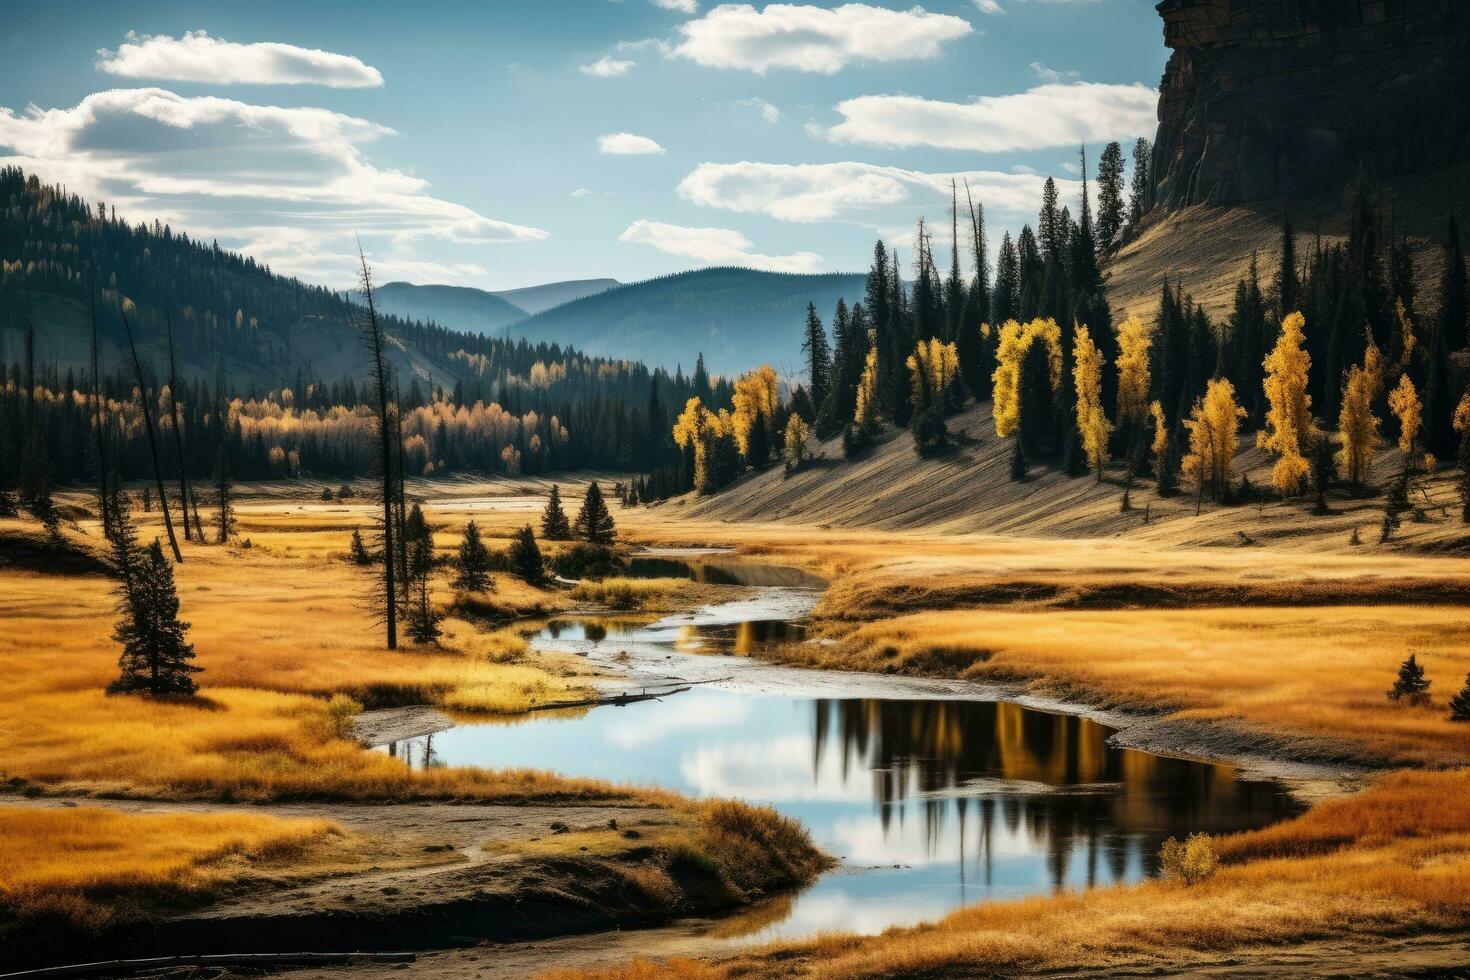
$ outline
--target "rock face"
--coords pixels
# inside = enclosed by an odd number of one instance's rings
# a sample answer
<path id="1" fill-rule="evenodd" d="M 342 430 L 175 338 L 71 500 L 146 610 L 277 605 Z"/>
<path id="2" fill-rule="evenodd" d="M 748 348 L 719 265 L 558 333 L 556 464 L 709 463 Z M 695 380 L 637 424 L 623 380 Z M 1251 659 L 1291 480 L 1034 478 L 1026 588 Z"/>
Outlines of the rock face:
<path id="1" fill-rule="evenodd" d="M 1309 195 L 1332 190 L 1362 166 L 1379 175 L 1422 174 L 1470 160 L 1470 0 L 1164 0 L 1156 6 L 1164 22 L 1165 43 L 1173 50 L 1161 83 L 1158 132 L 1154 147 L 1155 203 L 1172 210 L 1195 203 L 1237 204 L 1284 195 Z"/>

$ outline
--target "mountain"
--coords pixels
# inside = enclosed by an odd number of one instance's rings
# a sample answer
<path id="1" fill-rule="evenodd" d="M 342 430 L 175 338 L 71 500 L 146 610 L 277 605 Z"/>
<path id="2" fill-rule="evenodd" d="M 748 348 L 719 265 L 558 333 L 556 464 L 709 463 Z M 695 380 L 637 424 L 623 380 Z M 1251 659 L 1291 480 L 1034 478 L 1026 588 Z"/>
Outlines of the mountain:
<path id="1" fill-rule="evenodd" d="M 470 287 L 442 285 L 417 285 L 401 281 L 383 284 L 375 290 L 374 297 L 381 311 L 409 320 L 432 322 L 452 329 L 484 334 L 498 334 L 507 326 L 525 318 L 529 312 L 497 294 Z"/>
<path id="2" fill-rule="evenodd" d="M 709 372 L 724 375 L 735 374 L 767 361 L 780 371 L 798 372 L 802 361 L 800 349 L 807 305 L 813 302 L 826 324 L 839 297 L 851 305 L 863 297 L 865 278 L 862 274 L 799 275 L 717 266 L 615 287 L 547 310 L 518 323 L 512 331 L 534 342 L 553 339 L 592 354 L 631 359 L 671 369 L 681 365 L 687 374 L 702 351 Z"/>
<path id="3" fill-rule="evenodd" d="M 614 288 L 622 285 L 617 280 L 609 278 L 564 281 L 499 291 L 492 294 L 512 304 L 530 314 L 538 314 L 548 309 Z"/>

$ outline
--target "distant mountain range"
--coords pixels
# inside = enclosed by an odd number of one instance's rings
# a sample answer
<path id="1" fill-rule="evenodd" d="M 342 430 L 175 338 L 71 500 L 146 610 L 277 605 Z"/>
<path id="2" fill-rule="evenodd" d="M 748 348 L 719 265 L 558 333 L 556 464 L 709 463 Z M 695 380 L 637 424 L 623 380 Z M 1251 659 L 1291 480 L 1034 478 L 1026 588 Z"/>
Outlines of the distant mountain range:
<path id="1" fill-rule="evenodd" d="M 590 354 L 644 361 L 652 366 L 690 370 L 701 352 L 711 373 L 731 375 L 767 361 L 781 371 L 798 372 L 801 364 L 800 348 L 807 304 L 814 303 L 826 323 L 839 297 L 852 304 L 863 296 L 865 277 L 860 274 L 797 275 L 718 266 L 625 285 L 611 279 L 580 280 L 494 293 L 465 287 L 387 283 L 375 292 L 383 310 L 408 319 L 432 320 L 446 328 L 523 337 L 531 341 L 570 345 Z"/>

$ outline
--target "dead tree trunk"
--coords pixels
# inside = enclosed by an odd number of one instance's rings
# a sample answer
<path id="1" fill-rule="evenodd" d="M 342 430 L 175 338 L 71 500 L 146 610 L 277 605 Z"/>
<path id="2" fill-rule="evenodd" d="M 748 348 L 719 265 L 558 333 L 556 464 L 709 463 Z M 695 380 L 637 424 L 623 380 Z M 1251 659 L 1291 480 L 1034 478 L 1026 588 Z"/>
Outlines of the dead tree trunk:
<path id="1" fill-rule="evenodd" d="M 359 255 L 362 269 L 361 284 L 366 301 L 367 315 L 363 333 L 373 360 L 374 380 L 377 388 L 381 465 L 383 480 L 384 567 L 385 617 L 388 649 L 397 649 L 397 637 L 394 544 L 394 521 L 393 435 L 390 429 L 390 418 L 387 369 L 382 331 L 376 314 L 370 272 L 360 248 Z"/>
<path id="2" fill-rule="evenodd" d="M 100 346 L 96 310 L 96 293 L 94 280 L 91 298 L 91 336 L 92 392 L 98 473 L 99 512 L 104 530 L 111 527 L 107 464 L 105 448 L 105 430 L 106 416 L 101 386 L 100 367 Z"/>
<path id="3" fill-rule="evenodd" d="M 191 497 L 186 470 L 186 457 L 184 439 L 178 407 L 177 390 L 178 380 L 177 376 L 175 347 L 171 326 L 171 316 L 167 312 L 165 316 L 169 361 L 169 371 L 170 413 L 178 462 L 180 491 L 180 498 L 184 536 L 187 541 L 196 536 L 202 543 L 203 539 L 202 529 L 196 528 L 197 534 L 191 534 L 190 507 Z"/>
<path id="4" fill-rule="evenodd" d="M 155 430 L 146 382 L 131 326 L 124 312 L 122 317 L 135 370 L 148 440 L 160 506 L 167 535 L 176 563 L 183 561 L 170 515 L 160 463 Z"/>

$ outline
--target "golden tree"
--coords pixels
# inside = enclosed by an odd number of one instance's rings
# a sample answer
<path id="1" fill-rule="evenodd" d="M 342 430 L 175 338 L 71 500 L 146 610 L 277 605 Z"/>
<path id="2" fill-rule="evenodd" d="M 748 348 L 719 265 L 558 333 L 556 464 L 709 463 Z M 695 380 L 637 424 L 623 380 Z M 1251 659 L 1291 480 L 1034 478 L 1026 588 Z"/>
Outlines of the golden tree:
<path id="1" fill-rule="evenodd" d="M 911 387 L 915 406 L 924 406 L 942 397 L 954 379 L 958 369 L 957 349 L 955 343 L 945 343 L 936 338 L 931 338 L 927 341 L 919 340 L 914 353 L 907 358 L 906 364 L 910 373 Z"/>
<path id="2" fill-rule="evenodd" d="M 734 434 L 741 457 L 750 457 L 752 434 L 758 424 L 769 434 L 778 403 L 778 381 L 776 373 L 770 365 L 765 364 L 740 376 L 735 382 L 732 398 Z"/>
<path id="3" fill-rule="evenodd" d="M 1101 383 L 1103 359 L 1101 353 L 1091 338 L 1087 325 L 1078 325 L 1075 329 L 1074 360 L 1074 382 L 1076 394 L 1076 420 L 1084 451 L 1092 468 L 1097 472 L 1098 481 L 1101 483 L 1111 427 L 1102 406 Z"/>
<path id="4" fill-rule="evenodd" d="M 870 346 L 865 361 L 865 365 L 856 389 L 854 421 L 859 428 L 870 428 L 876 424 L 877 414 L 878 364 L 876 344 Z"/>
<path id="5" fill-rule="evenodd" d="M 806 443 L 811 431 L 810 427 L 798 413 L 792 412 L 785 427 L 784 440 L 785 457 L 792 466 L 799 466 L 805 457 L 806 449 Z"/>
<path id="6" fill-rule="evenodd" d="M 1284 319 L 1276 345 L 1263 363 L 1266 374 L 1264 386 L 1269 405 L 1265 430 L 1257 435 L 1257 444 L 1276 455 L 1277 459 L 1272 472 L 1272 484 L 1284 495 L 1296 495 L 1310 479 L 1311 469 L 1306 457 L 1322 436 L 1311 414 L 1311 398 L 1306 394 L 1311 358 L 1304 348 L 1304 318 L 1300 312 L 1293 312 Z"/>
<path id="7" fill-rule="evenodd" d="M 1336 457 L 1338 474 L 1356 490 L 1371 476 L 1374 456 L 1384 443 L 1379 432 L 1380 421 L 1373 413 L 1373 404 L 1381 383 L 1381 354 L 1370 338 L 1362 365 L 1350 366 L 1344 381 L 1338 423 L 1341 445 Z"/>
<path id="8" fill-rule="evenodd" d="M 1422 406 L 1415 387 L 1409 376 L 1405 374 L 1400 377 L 1398 385 L 1389 395 L 1388 401 L 1390 409 L 1398 421 L 1400 430 L 1398 445 L 1405 458 L 1405 468 L 1410 470 L 1414 466 L 1419 432 L 1422 424 Z"/>
<path id="9" fill-rule="evenodd" d="M 1049 318 L 1029 321 L 1024 326 L 1013 320 L 1005 322 L 1000 329 L 996 368 L 993 374 L 992 410 L 997 436 L 1005 439 L 1019 428 L 1021 417 L 1021 366 L 1033 343 L 1040 342 L 1047 346 L 1052 391 L 1059 390 L 1062 382 L 1062 356 L 1059 327 L 1055 320 Z"/>
<path id="10" fill-rule="evenodd" d="M 678 417 L 672 431 L 675 442 L 681 449 L 692 446 L 695 465 L 693 478 L 694 488 L 702 493 L 708 485 L 708 459 L 709 429 L 713 417 L 697 395 L 687 401 L 684 409 Z"/>
<path id="11" fill-rule="evenodd" d="M 1118 424 L 1124 427 L 1142 423 L 1149 411 L 1148 395 L 1151 384 L 1150 359 L 1152 336 L 1151 329 L 1135 316 L 1130 316 L 1116 329 L 1119 352 L 1117 362 L 1118 379 L 1116 413 Z"/>
<path id="12" fill-rule="evenodd" d="M 1196 400 L 1192 413 L 1184 422 L 1189 438 L 1190 450 L 1181 463 L 1185 479 L 1194 487 L 1201 499 L 1207 486 L 1213 498 L 1217 500 L 1228 485 L 1230 470 L 1237 447 L 1239 420 L 1247 414 L 1237 403 L 1233 386 L 1227 379 L 1216 378 L 1210 381 L 1205 396 Z"/>
<path id="13" fill-rule="evenodd" d="M 1168 433 L 1166 419 L 1160 401 L 1156 399 L 1149 403 L 1148 409 L 1154 424 L 1153 438 L 1150 447 L 1156 470 L 1162 469 L 1163 459 L 1168 443 Z"/>

